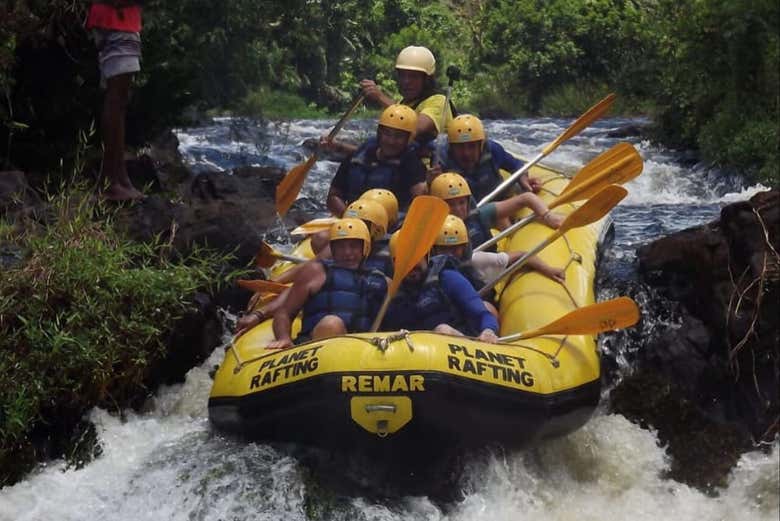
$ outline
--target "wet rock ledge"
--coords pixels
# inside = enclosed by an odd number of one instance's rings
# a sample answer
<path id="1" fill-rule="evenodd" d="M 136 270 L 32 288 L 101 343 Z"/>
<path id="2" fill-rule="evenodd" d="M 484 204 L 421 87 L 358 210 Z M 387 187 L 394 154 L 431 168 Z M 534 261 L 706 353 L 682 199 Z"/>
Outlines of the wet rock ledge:
<path id="1" fill-rule="evenodd" d="M 780 330 L 777 318 L 780 314 L 780 192 L 774 190 L 757 194 L 749 200 L 725 206 L 718 221 L 679 232 L 641 247 L 638 252 L 640 278 L 662 296 L 642 312 L 649 316 L 669 315 L 669 306 L 681 315 L 679 327 L 670 327 L 647 343 L 638 355 L 632 375 L 623 380 L 612 393 L 611 408 L 642 425 L 657 429 L 660 442 L 665 444 L 672 459 L 671 478 L 704 488 L 724 485 L 729 471 L 742 453 L 774 439 L 778 435 L 780 372 Z"/>

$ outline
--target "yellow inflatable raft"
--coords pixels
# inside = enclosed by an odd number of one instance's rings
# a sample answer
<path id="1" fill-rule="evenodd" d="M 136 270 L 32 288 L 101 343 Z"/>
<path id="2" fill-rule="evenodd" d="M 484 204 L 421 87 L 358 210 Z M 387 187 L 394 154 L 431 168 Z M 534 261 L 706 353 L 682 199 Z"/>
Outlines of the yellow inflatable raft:
<path id="1" fill-rule="evenodd" d="M 306 343 L 285 351 L 269 351 L 264 348 L 273 336 L 270 319 L 239 338 L 227 351 L 215 378 L 209 401 L 209 418 L 216 428 L 269 440 L 295 441 L 327 446 L 432 440 L 477 446 L 495 441 L 516 448 L 543 438 L 568 433 L 586 423 L 600 397 L 600 360 L 594 336 L 539 337 L 508 344 L 486 344 L 470 338 L 448 336 L 424 331 L 354 334 Z M 593 289 L 597 248 L 608 227 L 608 218 L 568 233 L 538 254 L 548 263 L 566 269 L 566 287 L 534 272 L 521 272 L 498 290 L 502 336 L 543 326 L 578 307 L 595 302 Z M 533 222 L 500 244 L 501 249 L 528 251 L 551 234 L 550 228 Z M 545 181 L 541 196 L 549 202 L 564 189 L 569 179 L 550 169 L 536 166 L 530 174 Z M 555 210 L 568 215 L 575 206 L 565 205 Z M 294 254 L 311 255 L 304 243 Z M 300 327 L 297 319 L 292 332 Z"/>

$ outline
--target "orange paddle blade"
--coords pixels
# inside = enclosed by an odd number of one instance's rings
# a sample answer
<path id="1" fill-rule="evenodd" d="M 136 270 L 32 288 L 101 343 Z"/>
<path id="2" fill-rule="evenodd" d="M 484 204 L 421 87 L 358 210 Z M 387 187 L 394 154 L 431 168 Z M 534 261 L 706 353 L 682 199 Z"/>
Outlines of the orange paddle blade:
<path id="1" fill-rule="evenodd" d="M 394 295 L 403 279 L 431 249 L 449 211 L 449 207 L 442 199 L 432 196 L 418 196 L 413 201 L 407 214 L 398 236 L 396 257 L 394 261 L 394 275 L 388 292 Z"/>
<path id="2" fill-rule="evenodd" d="M 583 114 L 571 125 L 554 141 L 546 146 L 543 150 L 541 155 L 546 156 L 558 147 L 562 143 L 581 132 L 586 127 L 594 121 L 602 116 L 612 105 L 616 97 L 616 94 L 610 94 L 589 109 Z"/>
<path id="3" fill-rule="evenodd" d="M 406 276 L 431 249 L 449 211 L 449 207 L 442 199 L 432 196 L 417 196 L 413 201 L 398 235 L 394 265 L 394 275 L 389 285 L 386 297 L 373 323 L 371 331 L 377 331 L 387 310 L 389 303 L 398 290 L 401 283 Z"/>
<path id="4" fill-rule="evenodd" d="M 335 217 L 327 217 L 323 218 L 317 218 L 300 225 L 291 231 L 291 235 L 309 235 L 329 230 L 332 224 L 339 220 Z"/>
<path id="5" fill-rule="evenodd" d="M 621 297 L 611 300 L 579 308 L 544 326 L 530 331 L 502 337 L 500 341 L 510 341 L 546 335 L 598 334 L 603 332 L 631 327 L 637 323 L 640 317 L 640 312 L 636 303 L 630 297 Z"/>
<path id="6" fill-rule="evenodd" d="M 277 294 L 282 292 L 289 287 L 289 285 L 267 280 L 245 280 L 241 279 L 236 281 L 240 287 L 256 292 L 263 292 Z"/>
<path id="7" fill-rule="evenodd" d="M 637 151 L 631 144 L 621 143 L 597 157 L 580 170 L 557 198 L 550 205 L 550 209 L 569 202 L 590 198 L 609 184 L 622 184 L 636 178 L 643 171 L 643 162 Z"/>
<path id="8" fill-rule="evenodd" d="M 304 163 L 297 165 L 289 171 L 276 188 L 276 208 L 280 216 L 284 216 L 298 196 L 305 180 L 307 174 L 317 160 L 317 154 L 315 153 L 307 159 Z"/>

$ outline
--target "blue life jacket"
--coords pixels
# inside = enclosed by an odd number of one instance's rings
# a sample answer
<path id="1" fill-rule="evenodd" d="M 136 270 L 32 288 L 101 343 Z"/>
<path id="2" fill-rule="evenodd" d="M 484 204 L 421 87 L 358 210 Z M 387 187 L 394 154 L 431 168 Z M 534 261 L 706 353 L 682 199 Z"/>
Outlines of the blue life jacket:
<path id="1" fill-rule="evenodd" d="M 473 209 L 469 214 L 464 221 L 468 233 L 471 249 L 475 248 L 493 237 L 490 228 L 484 225 L 477 209 Z M 494 245 L 484 251 L 496 252 L 496 245 Z"/>
<path id="2" fill-rule="evenodd" d="M 386 279 L 381 273 L 359 269 L 351 269 L 334 266 L 333 261 L 320 261 L 326 272 L 326 279 L 321 289 L 307 300 L 303 308 L 301 335 L 309 336 L 316 325 L 325 315 L 336 315 L 342 319 L 348 332 L 364 332 L 369 330 L 379 306 L 387 291 Z"/>
<path id="3" fill-rule="evenodd" d="M 414 312 L 419 329 L 431 330 L 440 324 L 447 324 L 470 336 L 475 336 L 479 332 L 474 332 L 463 314 L 453 303 L 441 287 L 440 274 L 444 269 L 459 270 L 459 263 L 454 257 L 447 255 L 436 255 L 430 261 L 428 272 L 414 303 Z"/>
<path id="4" fill-rule="evenodd" d="M 485 197 L 500 184 L 503 180 L 498 166 L 494 164 L 493 158 L 489 146 L 484 146 L 479 162 L 474 170 L 467 174 L 457 163 L 449 153 L 449 147 L 444 147 L 440 152 L 440 160 L 442 163 L 443 172 L 454 172 L 463 176 L 467 181 L 472 192 L 472 196 L 478 201 Z"/>
<path id="5" fill-rule="evenodd" d="M 411 201 L 411 193 L 404 194 L 399 193 L 399 188 L 402 184 L 403 174 L 400 168 L 403 160 L 407 154 L 417 155 L 413 147 L 407 147 L 400 157 L 389 160 L 379 160 L 375 155 L 378 145 L 377 138 L 370 138 L 360 147 L 350 159 L 346 192 L 343 199 L 348 203 L 356 200 L 367 190 L 377 188 L 386 189 L 394 193 L 398 199 L 399 207 L 407 208 Z"/>

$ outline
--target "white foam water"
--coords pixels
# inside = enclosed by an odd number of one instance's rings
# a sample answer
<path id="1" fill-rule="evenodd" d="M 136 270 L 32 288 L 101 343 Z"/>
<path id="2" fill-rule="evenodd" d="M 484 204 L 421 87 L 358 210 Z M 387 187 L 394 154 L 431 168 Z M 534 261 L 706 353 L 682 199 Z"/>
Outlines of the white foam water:
<path id="1" fill-rule="evenodd" d="M 24 481 L 0 490 L 0 521 L 65 521 L 110 519 L 118 521 L 171 520 L 293 520 L 320 519 L 495 521 L 533 519 L 580 520 L 777 520 L 779 503 L 778 444 L 767 453 L 758 451 L 744 455 L 732 473 L 727 486 L 714 497 L 664 477 L 670 464 L 654 433 L 643 429 L 618 415 L 597 415 L 582 429 L 566 437 L 546 442 L 535 448 L 517 452 L 488 450 L 472 455 L 460 472 L 461 500 L 443 505 L 423 496 L 370 499 L 358 496 L 335 502 L 320 490 L 324 484 L 314 482 L 306 467 L 291 450 L 227 438 L 210 430 L 205 406 L 211 382 L 208 371 L 223 358 L 224 348 L 218 348 L 207 362 L 189 372 L 185 384 L 162 389 L 144 414 L 126 412 L 124 421 L 97 409 L 91 413 L 104 453 L 81 470 L 67 469 L 62 461 L 40 467 Z"/>

